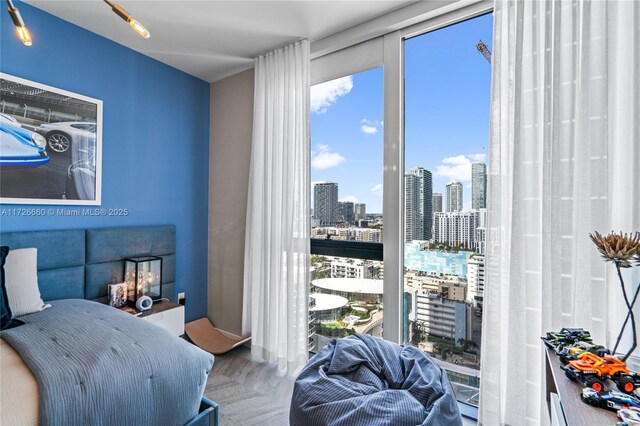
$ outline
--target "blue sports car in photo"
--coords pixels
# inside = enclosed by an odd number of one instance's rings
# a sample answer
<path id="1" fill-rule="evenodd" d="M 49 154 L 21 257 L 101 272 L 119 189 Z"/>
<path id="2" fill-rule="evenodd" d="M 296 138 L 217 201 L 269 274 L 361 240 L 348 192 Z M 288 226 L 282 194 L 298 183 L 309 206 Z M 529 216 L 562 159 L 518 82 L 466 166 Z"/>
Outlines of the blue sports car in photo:
<path id="1" fill-rule="evenodd" d="M 45 138 L 37 133 L 33 132 L 21 127 L 19 123 L 12 117 L 8 115 L 0 113 L 0 166 L 21 167 L 34 167 L 43 165 L 48 163 L 50 159 L 45 150 L 46 144 Z"/>

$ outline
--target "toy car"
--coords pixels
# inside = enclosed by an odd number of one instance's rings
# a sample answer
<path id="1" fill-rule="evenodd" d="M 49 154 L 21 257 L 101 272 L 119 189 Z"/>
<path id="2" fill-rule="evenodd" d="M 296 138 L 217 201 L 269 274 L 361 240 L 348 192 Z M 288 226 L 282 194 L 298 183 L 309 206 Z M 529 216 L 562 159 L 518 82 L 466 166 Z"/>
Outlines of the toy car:
<path id="1" fill-rule="evenodd" d="M 640 426 L 640 408 L 628 408 L 622 409 L 617 412 L 617 416 L 618 420 L 617 426 Z"/>
<path id="2" fill-rule="evenodd" d="M 609 378 L 615 383 L 620 391 L 632 394 L 638 382 L 638 374 L 631 373 L 624 362 L 612 356 L 600 357 L 590 352 L 584 352 L 578 355 L 578 359 L 570 361 L 567 365 L 560 367 L 565 371 L 565 375 L 571 380 L 577 380 L 597 391 L 604 391 L 604 381 Z"/>
<path id="3" fill-rule="evenodd" d="M 633 396 L 614 390 L 602 392 L 597 391 L 591 388 L 585 388 L 582 390 L 581 397 L 582 401 L 591 405 L 615 411 L 622 409 L 626 409 L 634 407 L 636 408 L 640 408 L 640 400 Z"/>
<path id="4" fill-rule="evenodd" d="M 592 342 L 592 339 L 589 331 L 587 331 L 582 328 L 563 328 L 558 332 L 547 332 L 545 337 L 541 337 L 546 346 L 552 349 L 556 349 L 559 344 L 570 345 L 579 341 Z"/>
<path id="5" fill-rule="evenodd" d="M 597 345 L 590 342 L 579 341 L 570 346 L 566 346 L 562 344 L 559 344 L 556 349 L 556 354 L 564 365 L 571 360 L 575 360 L 582 352 L 590 352 L 600 357 L 610 355 L 610 351 L 605 347 L 601 345 Z"/>

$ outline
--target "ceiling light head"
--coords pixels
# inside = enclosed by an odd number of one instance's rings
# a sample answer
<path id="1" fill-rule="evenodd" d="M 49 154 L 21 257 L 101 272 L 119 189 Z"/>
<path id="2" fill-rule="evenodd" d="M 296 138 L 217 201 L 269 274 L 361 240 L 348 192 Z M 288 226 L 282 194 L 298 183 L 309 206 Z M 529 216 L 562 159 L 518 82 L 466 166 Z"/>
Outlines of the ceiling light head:
<path id="1" fill-rule="evenodd" d="M 140 36 L 146 39 L 150 38 L 150 34 L 148 30 L 141 24 L 136 20 L 134 18 L 130 17 L 128 21 L 132 29 L 137 32 Z"/>
<path id="2" fill-rule="evenodd" d="M 112 9 L 114 13 L 115 13 L 130 24 L 131 28 L 142 37 L 146 39 L 150 38 L 150 33 L 141 23 L 136 20 L 125 10 L 119 5 L 110 0 L 104 0 Z"/>
<path id="3" fill-rule="evenodd" d="M 8 7 L 8 11 L 16 28 L 17 35 L 25 46 L 32 46 L 32 41 L 30 33 L 26 26 L 22 17 L 18 9 L 13 5 L 12 0 L 7 0 Z"/>

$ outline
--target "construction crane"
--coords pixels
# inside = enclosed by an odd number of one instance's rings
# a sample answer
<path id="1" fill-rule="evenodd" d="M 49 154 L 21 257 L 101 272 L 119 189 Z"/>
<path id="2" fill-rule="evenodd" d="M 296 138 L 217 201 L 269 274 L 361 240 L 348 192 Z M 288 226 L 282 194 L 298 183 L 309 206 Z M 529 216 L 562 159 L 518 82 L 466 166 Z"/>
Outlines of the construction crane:
<path id="1" fill-rule="evenodd" d="M 487 61 L 491 64 L 491 53 L 488 48 L 481 39 L 476 45 L 477 50 L 484 56 Z"/>

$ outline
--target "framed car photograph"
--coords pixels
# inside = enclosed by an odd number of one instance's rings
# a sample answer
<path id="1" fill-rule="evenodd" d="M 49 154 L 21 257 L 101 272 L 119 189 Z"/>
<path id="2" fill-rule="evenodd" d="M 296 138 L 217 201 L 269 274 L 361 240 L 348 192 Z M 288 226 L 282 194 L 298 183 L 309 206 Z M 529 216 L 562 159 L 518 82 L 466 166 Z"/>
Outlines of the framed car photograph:
<path id="1" fill-rule="evenodd" d="M 0 72 L 0 204 L 89 205 L 101 205 L 102 123 L 102 101 Z"/>

